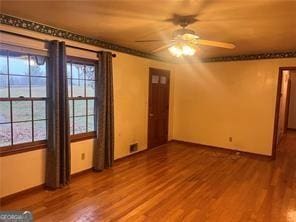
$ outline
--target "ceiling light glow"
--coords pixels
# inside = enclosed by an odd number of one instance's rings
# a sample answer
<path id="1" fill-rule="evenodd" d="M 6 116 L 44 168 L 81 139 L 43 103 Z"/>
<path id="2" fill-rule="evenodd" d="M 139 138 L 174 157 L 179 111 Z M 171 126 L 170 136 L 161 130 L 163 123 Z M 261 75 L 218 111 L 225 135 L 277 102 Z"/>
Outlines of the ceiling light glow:
<path id="1" fill-rule="evenodd" d="M 175 45 L 171 47 L 170 46 L 169 51 L 173 56 L 180 57 L 183 55 L 183 52 L 181 47 Z"/>
<path id="2" fill-rule="evenodd" d="M 172 46 L 168 49 L 170 53 L 174 56 L 178 57 L 185 56 L 193 56 L 195 54 L 196 50 L 195 48 L 187 44 L 181 44 L 183 45 L 177 44 L 176 44 Z"/>
<path id="3" fill-rule="evenodd" d="M 192 47 L 187 45 L 184 45 L 182 48 L 183 55 L 188 56 L 193 56 L 194 55 L 196 50 Z"/>

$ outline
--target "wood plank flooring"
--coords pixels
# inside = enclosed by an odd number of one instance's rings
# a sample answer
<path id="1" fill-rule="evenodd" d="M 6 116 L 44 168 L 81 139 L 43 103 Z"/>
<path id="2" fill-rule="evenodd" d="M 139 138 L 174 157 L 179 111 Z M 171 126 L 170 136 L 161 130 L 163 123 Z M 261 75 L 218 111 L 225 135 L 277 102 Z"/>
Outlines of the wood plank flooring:
<path id="1" fill-rule="evenodd" d="M 290 133 L 282 142 L 278 154 L 277 161 L 271 161 L 260 157 L 244 156 L 239 156 L 223 151 L 216 151 L 206 148 L 176 143 L 172 143 L 116 162 L 113 168 L 100 173 L 90 172 L 74 178 L 69 186 L 56 191 L 38 191 L 1 206 L 1 210 L 14 210 L 19 209 L 32 211 L 36 221 L 148 221 L 194 221 L 232 222 L 241 221 L 292 222 L 296 221 L 296 133 Z"/>

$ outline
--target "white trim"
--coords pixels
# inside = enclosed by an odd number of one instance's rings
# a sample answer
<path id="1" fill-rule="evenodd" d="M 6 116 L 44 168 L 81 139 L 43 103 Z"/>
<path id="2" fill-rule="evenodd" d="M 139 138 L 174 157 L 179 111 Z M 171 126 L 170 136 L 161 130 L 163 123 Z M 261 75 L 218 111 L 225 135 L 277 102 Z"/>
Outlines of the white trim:
<path id="1" fill-rule="evenodd" d="M 1 42 L 0 43 L 0 49 L 3 50 L 7 50 L 22 53 L 26 53 L 33 54 L 37 55 L 48 56 L 48 51 L 45 49 L 42 50 L 38 49 L 31 48 L 17 45 L 18 44 L 14 44 L 14 45 Z"/>

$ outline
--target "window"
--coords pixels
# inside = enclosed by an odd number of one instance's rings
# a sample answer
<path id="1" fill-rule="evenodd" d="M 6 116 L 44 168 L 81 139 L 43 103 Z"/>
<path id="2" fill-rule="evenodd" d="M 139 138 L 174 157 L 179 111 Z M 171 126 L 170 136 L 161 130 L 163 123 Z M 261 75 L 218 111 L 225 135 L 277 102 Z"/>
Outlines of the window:
<path id="1" fill-rule="evenodd" d="M 70 130 L 71 137 L 89 136 L 95 132 L 95 87 L 96 85 L 95 64 L 91 62 L 80 61 L 70 60 L 67 64 L 68 93 L 69 101 Z"/>
<path id="2" fill-rule="evenodd" d="M 17 148 L 29 145 L 45 143 L 47 136 L 47 115 L 46 111 L 47 99 L 47 58 L 43 56 L 0 50 L 0 152 L 6 152 L 13 151 Z"/>

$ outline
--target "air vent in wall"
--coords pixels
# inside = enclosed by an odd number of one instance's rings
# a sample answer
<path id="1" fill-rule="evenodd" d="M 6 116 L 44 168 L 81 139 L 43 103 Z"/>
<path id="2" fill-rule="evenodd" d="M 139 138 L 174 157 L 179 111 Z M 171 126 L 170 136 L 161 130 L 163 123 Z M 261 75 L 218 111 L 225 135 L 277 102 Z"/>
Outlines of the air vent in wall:
<path id="1" fill-rule="evenodd" d="M 136 144 L 131 144 L 130 147 L 130 153 L 134 152 L 138 150 L 138 143 L 134 143 Z"/>

